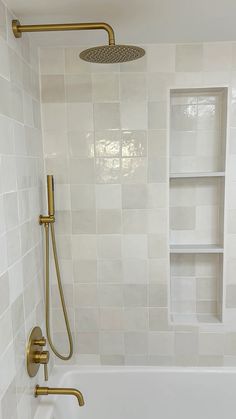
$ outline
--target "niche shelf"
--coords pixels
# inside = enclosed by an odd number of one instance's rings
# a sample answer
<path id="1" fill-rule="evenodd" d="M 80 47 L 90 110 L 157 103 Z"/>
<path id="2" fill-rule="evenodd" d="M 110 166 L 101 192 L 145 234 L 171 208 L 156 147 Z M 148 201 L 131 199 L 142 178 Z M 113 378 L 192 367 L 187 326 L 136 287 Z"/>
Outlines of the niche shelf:
<path id="1" fill-rule="evenodd" d="M 178 254 L 183 253 L 187 254 L 190 253 L 200 253 L 198 254 L 205 253 L 211 254 L 214 253 L 223 253 L 224 251 L 223 247 L 218 245 L 170 245 L 170 253 L 175 254 L 180 253 Z"/>
<path id="2" fill-rule="evenodd" d="M 183 178 L 196 178 L 213 177 L 223 177 L 225 176 L 225 172 L 203 172 L 195 173 L 192 172 L 188 173 L 170 173 L 169 177 L 170 179 Z"/>
<path id="3" fill-rule="evenodd" d="M 223 270 L 224 252 L 224 207 L 225 185 L 225 160 L 227 113 L 227 87 L 211 88 L 175 89 L 170 91 L 170 189 L 170 206 L 169 210 L 170 216 L 170 308 L 171 322 L 176 324 L 203 323 L 220 323 L 222 319 Z"/>

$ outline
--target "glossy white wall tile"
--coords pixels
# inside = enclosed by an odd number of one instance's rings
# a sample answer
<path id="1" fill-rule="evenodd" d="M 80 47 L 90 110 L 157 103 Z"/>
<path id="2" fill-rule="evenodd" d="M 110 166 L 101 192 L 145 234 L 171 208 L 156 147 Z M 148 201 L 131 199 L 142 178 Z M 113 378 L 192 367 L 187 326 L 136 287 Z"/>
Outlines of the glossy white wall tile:
<path id="1" fill-rule="evenodd" d="M 1 368 L 0 389 L 0 419 L 14 419 L 32 418 L 37 404 L 32 402 L 35 380 L 29 379 L 25 367 L 25 348 L 26 340 L 32 327 L 37 323 L 41 324 L 42 312 L 42 293 L 39 284 L 42 280 L 42 247 L 40 229 L 37 224 L 37 218 L 42 208 L 42 169 L 43 165 L 42 142 L 40 124 L 39 84 L 37 51 L 30 43 L 27 35 L 21 40 L 15 40 L 12 34 L 11 21 L 14 18 L 1 1 L 0 4 L 0 84 L 1 88 L 0 107 L 0 216 L 0 244 L 1 248 L 0 267 L 0 362 Z"/>
<path id="2" fill-rule="evenodd" d="M 97 363 L 167 365 L 227 365 L 231 363 L 236 331 L 234 323 L 236 304 L 234 271 L 235 267 L 235 157 L 234 113 L 236 47 L 233 43 L 197 44 L 162 44 L 146 46 L 147 56 L 135 62 L 113 65 L 86 64 L 78 57 L 83 47 L 44 48 L 40 51 L 42 82 L 43 135 L 47 171 L 55 175 L 56 204 L 61 225 L 57 225 L 60 259 L 66 282 L 73 287 L 75 298 L 71 308 L 75 316 L 75 345 L 78 363 L 88 360 Z M 168 247 L 169 243 L 168 230 L 168 127 L 168 90 L 177 87 L 208 87 L 229 85 L 229 109 L 231 129 L 227 159 L 228 187 L 226 207 L 229 212 L 226 242 L 227 254 L 225 281 L 226 291 L 225 324 L 217 331 L 217 325 L 175 326 L 169 323 L 168 292 Z M 205 170 L 221 170 L 221 158 L 223 154 L 219 141 L 217 121 L 218 105 L 203 100 L 189 101 L 183 98 L 174 104 L 175 137 L 177 145 L 171 144 L 171 169 L 176 171 L 193 169 L 193 156 L 198 156 L 197 166 Z M 213 227 L 213 218 L 217 217 L 219 188 L 217 181 L 200 183 L 194 191 L 185 184 L 184 195 L 176 182 L 176 187 L 172 189 L 171 206 L 179 215 L 172 224 L 176 241 L 184 228 L 184 238 L 188 240 L 197 234 L 206 241 L 221 235 Z M 215 310 L 215 285 L 217 281 L 216 263 L 204 256 L 197 259 L 183 262 L 177 256 L 174 266 L 174 276 L 183 275 L 181 280 L 174 281 L 176 311 L 197 309 L 199 313 L 206 308 L 205 295 L 208 299 L 207 310 Z M 206 220 L 202 232 L 199 224 L 202 219 Z M 11 185 L 5 185 L 6 190 L 11 193 Z M 9 135 L 11 127 L 5 127 Z"/>

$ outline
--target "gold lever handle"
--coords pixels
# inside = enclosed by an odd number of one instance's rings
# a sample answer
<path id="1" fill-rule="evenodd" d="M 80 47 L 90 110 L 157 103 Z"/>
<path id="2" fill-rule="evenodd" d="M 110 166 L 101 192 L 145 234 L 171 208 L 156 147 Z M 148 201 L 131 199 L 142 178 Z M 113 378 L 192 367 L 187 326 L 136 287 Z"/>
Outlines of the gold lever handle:
<path id="1" fill-rule="evenodd" d="M 47 364 L 49 361 L 49 351 L 36 351 L 33 356 L 33 361 L 38 364 Z"/>
<path id="2" fill-rule="evenodd" d="M 40 338 L 42 339 L 38 339 L 34 340 L 34 344 L 42 347 L 46 346 L 46 338 L 44 337 Z"/>
<path id="3" fill-rule="evenodd" d="M 41 352 L 35 352 L 33 359 L 36 364 L 43 364 L 44 366 L 44 375 L 45 381 L 48 381 L 48 369 L 47 365 L 49 361 L 49 357 L 50 357 L 49 351 L 43 351 Z"/>
<path id="4" fill-rule="evenodd" d="M 48 381 L 48 367 L 46 363 L 44 365 L 44 377 L 45 381 Z"/>

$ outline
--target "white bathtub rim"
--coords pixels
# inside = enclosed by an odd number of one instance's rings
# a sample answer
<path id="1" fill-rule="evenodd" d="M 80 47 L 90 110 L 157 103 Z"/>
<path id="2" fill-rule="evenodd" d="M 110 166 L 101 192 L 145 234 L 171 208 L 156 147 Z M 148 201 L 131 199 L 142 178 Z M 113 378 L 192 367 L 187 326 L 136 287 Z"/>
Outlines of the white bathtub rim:
<path id="1" fill-rule="evenodd" d="M 236 367 L 227 366 L 219 367 L 182 367 L 148 366 L 116 366 L 88 365 L 90 366 L 72 365 L 63 366 L 54 366 L 49 378 L 48 384 L 59 385 L 63 380 L 69 376 L 75 375 L 94 374 L 94 373 L 99 374 L 107 373 L 109 374 L 114 373 L 125 374 L 130 373 L 134 374 L 147 373 L 153 374 L 160 373 L 160 374 L 167 373 L 172 373 L 176 374 L 181 373 L 188 374 L 192 373 L 197 374 L 207 373 L 214 374 L 236 374 Z"/>
<path id="2" fill-rule="evenodd" d="M 42 386 L 55 387 L 64 387 L 64 382 L 68 377 L 76 375 L 81 376 L 85 375 L 102 374 L 111 374 L 115 373 L 120 374 L 141 374 L 145 373 L 152 374 L 193 374 L 213 374 L 217 375 L 222 374 L 236 374 L 236 367 L 179 367 L 145 366 L 121 366 L 83 365 L 60 365 L 54 366 L 49 376 L 49 380 L 43 383 Z M 50 400 L 53 402 L 58 396 L 50 396 Z M 42 403 L 39 403 L 39 407 L 44 405 L 43 401 Z M 79 381 L 78 384 L 79 387 Z"/>
<path id="3" fill-rule="evenodd" d="M 79 376 L 98 374 L 161 374 L 178 374 L 183 375 L 192 374 L 196 375 L 201 374 L 212 374 L 216 375 L 223 374 L 236 374 L 236 367 L 170 367 L 148 366 L 111 366 L 91 365 L 87 366 L 75 365 L 64 365 L 54 366 L 54 367 L 49 377 L 49 381 L 42 384 L 42 385 L 54 387 L 63 387 L 67 378 L 75 375 Z M 50 396 L 50 399 L 42 398 L 35 413 L 34 419 L 54 419 L 54 404 L 58 396 Z M 78 389 L 80 384 L 78 380 Z"/>

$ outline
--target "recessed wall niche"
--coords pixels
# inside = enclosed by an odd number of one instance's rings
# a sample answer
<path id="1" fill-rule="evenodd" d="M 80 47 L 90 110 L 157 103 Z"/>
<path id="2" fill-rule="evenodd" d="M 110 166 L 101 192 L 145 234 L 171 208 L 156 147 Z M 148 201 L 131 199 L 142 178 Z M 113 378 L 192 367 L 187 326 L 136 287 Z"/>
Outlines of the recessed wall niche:
<path id="1" fill-rule="evenodd" d="M 170 305 L 171 321 L 175 323 L 192 323 L 201 322 L 213 323 L 222 321 L 222 303 L 224 247 L 224 213 L 226 134 L 227 118 L 227 88 L 218 88 L 211 88 L 175 89 L 170 91 L 170 198 L 169 219 L 170 231 Z"/>

